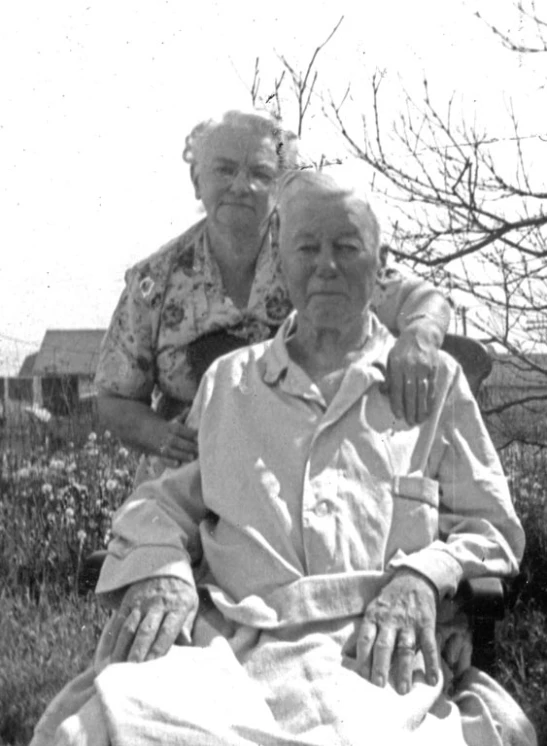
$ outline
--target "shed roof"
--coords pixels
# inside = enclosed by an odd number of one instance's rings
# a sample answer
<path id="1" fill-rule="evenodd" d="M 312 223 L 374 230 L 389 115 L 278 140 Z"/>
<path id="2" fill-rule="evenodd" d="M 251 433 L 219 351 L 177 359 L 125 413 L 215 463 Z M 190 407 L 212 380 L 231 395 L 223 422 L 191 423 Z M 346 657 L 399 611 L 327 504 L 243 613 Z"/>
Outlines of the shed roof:
<path id="1" fill-rule="evenodd" d="M 71 329 L 69 330 L 47 330 L 34 363 L 33 374 L 41 376 L 54 375 L 94 375 L 98 362 L 100 346 L 106 330 L 102 329 Z"/>
<path id="2" fill-rule="evenodd" d="M 33 376 L 34 366 L 38 353 L 36 352 L 27 355 L 24 359 L 18 374 L 18 378 L 29 378 Z"/>

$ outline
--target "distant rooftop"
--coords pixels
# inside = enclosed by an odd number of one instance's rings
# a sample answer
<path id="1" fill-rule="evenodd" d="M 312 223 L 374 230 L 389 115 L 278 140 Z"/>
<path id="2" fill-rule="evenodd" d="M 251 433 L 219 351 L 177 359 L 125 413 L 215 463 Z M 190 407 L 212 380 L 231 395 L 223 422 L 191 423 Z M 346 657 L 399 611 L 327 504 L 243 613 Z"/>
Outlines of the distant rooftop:
<path id="1" fill-rule="evenodd" d="M 94 376 L 98 362 L 100 346 L 106 330 L 102 329 L 72 329 L 68 330 L 47 330 L 33 365 L 32 375 L 36 376 L 59 375 L 79 375 Z"/>
<path id="2" fill-rule="evenodd" d="M 28 378 L 33 376 L 34 365 L 38 354 L 37 352 L 29 354 L 25 357 L 18 373 L 18 378 Z"/>

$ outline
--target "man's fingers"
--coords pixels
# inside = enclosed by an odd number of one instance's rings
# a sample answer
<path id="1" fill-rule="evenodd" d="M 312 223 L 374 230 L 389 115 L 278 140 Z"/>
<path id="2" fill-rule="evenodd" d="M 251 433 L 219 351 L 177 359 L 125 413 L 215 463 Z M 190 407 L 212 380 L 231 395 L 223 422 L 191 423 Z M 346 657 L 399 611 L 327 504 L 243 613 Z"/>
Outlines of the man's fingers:
<path id="1" fill-rule="evenodd" d="M 357 672 L 365 679 L 370 680 L 372 661 L 372 652 L 377 633 L 377 624 L 365 618 L 362 622 L 357 641 Z"/>
<path id="2" fill-rule="evenodd" d="M 154 642 L 150 648 L 146 656 L 146 660 L 151 660 L 161 657 L 166 654 L 174 643 L 180 632 L 184 622 L 184 618 L 180 613 L 170 612 L 164 617 Z"/>
<path id="3" fill-rule="evenodd" d="M 131 662 L 141 662 L 146 659 L 150 650 L 154 644 L 165 613 L 162 607 L 157 609 L 150 609 L 142 619 L 134 636 L 127 658 Z"/>
<path id="4" fill-rule="evenodd" d="M 412 677 L 414 662 L 416 651 L 416 637 L 413 629 L 409 629 L 400 632 L 397 639 L 396 648 L 397 661 L 396 674 L 396 688 L 399 694 L 404 695 L 410 691 L 412 684 Z"/>
<path id="5" fill-rule="evenodd" d="M 371 682 L 380 687 L 384 687 L 388 681 L 391 664 L 395 646 L 396 636 L 396 628 L 389 626 L 383 626 L 379 631 L 375 641 L 372 653 L 372 657 Z"/>
<path id="6" fill-rule="evenodd" d="M 121 623 L 118 630 L 118 633 L 115 639 L 111 657 L 112 662 L 123 662 L 127 660 L 130 649 L 141 619 L 141 611 L 137 608 L 133 608 L 127 615 L 123 614 L 120 615 Z"/>
<path id="7" fill-rule="evenodd" d="M 432 626 L 423 627 L 421 631 L 420 647 L 424 658 L 427 683 L 432 686 L 436 685 L 438 681 L 440 664 L 439 662 L 438 649 L 434 627 Z"/>

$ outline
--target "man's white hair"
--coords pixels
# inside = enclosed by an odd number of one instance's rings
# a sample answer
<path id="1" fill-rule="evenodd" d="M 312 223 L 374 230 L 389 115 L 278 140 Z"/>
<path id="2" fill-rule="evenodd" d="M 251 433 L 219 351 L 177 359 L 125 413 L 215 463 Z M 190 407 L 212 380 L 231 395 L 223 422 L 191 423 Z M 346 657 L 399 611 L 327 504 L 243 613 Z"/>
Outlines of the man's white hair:
<path id="1" fill-rule="evenodd" d="M 365 178 L 360 164 L 346 163 L 341 165 L 329 166 L 319 169 L 307 169 L 294 170 L 286 172 L 278 179 L 275 190 L 273 211 L 277 213 L 282 222 L 284 209 L 295 190 L 319 191 L 336 196 L 351 196 L 357 199 L 365 206 L 372 239 L 375 249 L 379 250 L 380 240 L 380 226 L 376 215 L 371 205 L 368 191 L 365 185 Z"/>

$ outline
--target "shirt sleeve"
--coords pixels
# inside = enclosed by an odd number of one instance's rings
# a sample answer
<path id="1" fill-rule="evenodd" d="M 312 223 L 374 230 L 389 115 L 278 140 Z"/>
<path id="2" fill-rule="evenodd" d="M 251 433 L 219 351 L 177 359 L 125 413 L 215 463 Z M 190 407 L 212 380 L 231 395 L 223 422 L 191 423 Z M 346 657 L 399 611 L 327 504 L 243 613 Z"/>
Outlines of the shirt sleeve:
<path id="1" fill-rule="evenodd" d="M 194 586 L 192 568 L 200 561 L 202 552 L 199 525 L 207 513 L 202 497 L 199 460 L 175 469 L 168 469 L 157 479 L 141 484 L 114 516 L 112 531 L 113 537 L 109 545 L 107 556 L 102 568 L 96 592 L 111 599 L 113 593 L 141 580 L 162 576 L 176 577 Z"/>
<path id="2" fill-rule="evenodd" d="M 439 525 L 439 539 L 428 546 L 406 557 L 398 555 L 390 563 L 390 568 L 409 567 L 426 576 L 437 588 L 441 597 L 454 594 L 461 580 L 488 575 L 505 576 L 516 574 L 524 549 L 524 533 L 512 503 L 507 483 L 497 454 L 482 420 L 478 407 L 467 385 L 464 374 L 458 365 L 452 389 L 446 400 L 439 426 L 440 436 L 431 458 L 433 469 L 431 476 L 439 481 L 440 490 Z"/>
<path id="3" fill-rule="evenodd" d="M 155 367 L 156 343 L 163 292 L 159 278 L 154 277 L 148 267 L 135 267 L 126 273 L 126 284 L 113 315 L 108 329 L 102 343 L 95 380 L 98 391 L 149 402 L 154 386 L 156 374 Z"/>
<path id="4" fill-rule="evenodd" d="M 447 330 L 450 320 L 450 304 L 443 294 L 430 283 L 415 276 L 407 276 L 397 268 L 390 268 L 382 272 L 377 281 L 374 292 L 372 306 L 380 320 L 393 334 L 397 335 L 406 329 L 409 325 L 423 320 L 437 328 L 442 341 Z"/>
<path id="5" fill-rule="evenodd" d="M 200 535 L 200 524 L 209 513 L 203 499 L 199 459 L 175 469 L 166 469 L 159 478 L 142 483 L 115 514 L 112 526 L 112 539 L 109 544 L 107 557 L 103 565 L 97 586 L 97 593 L 103 596 L 106 602 L 115 605 L 117 600 L 116 592 L 138 581 L 153 577 L 170 576 L 179 578 L 195 587 L 192 568 L 198 564 L 202 556 L 202 547 Z M 213 377 L 206 375 L 198 390 L 187 421 L 198 428 L 203 408 L 213 385 Z"/>

